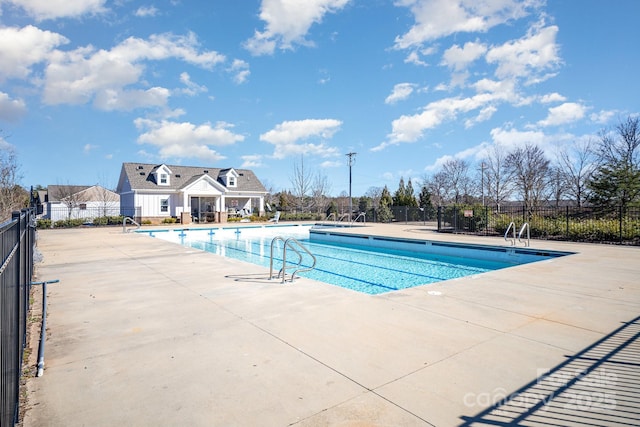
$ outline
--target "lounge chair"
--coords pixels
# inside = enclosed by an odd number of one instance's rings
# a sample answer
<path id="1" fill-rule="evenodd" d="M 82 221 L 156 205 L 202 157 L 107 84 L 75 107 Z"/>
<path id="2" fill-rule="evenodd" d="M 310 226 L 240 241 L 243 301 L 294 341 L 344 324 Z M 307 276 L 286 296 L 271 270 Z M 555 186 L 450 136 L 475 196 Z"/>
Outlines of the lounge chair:
<path id="1" fill-rule="evenodd" d="M 273 218 L 269 219 L 269 222 L 273 222 L 277 224 L 279 220 L 281 212 L 280 211 L 276 211 L 275 216 Z"/>

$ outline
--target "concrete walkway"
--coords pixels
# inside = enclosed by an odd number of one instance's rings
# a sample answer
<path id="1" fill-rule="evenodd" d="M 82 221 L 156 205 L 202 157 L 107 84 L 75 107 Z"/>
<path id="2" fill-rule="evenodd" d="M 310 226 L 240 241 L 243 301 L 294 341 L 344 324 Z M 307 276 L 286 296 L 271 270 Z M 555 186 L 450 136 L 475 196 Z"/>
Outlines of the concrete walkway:
<path id="1" fill-rule="evenodd" d="M 44 377 L 28 379 L 26 426 L 330 426 L 434 426 L 473 425 L 495 420 L 553 424 L 634 425 L 640 417 L 640 339 L 632 333 L 640 313 L 640 248 L 532 241 L 532 247 L 579 252 L 570 256 L 382 295 L 371 296 L 302 278 L 290 286 L 266 280 L 267 269 L 113 228 L 38 231 L 38 247 L 45 259 L 37 268 L 38 280 L 61 280 L 48 288 L 48 324 Z M 505 245 L 504 239 L 439 235 L 418 225 L 393 224 L 369 226 L 358 233 Z M 542 387 L 555 398 L 553 405 L 541 406 L 527 400 Z M 536 378 L 550 370 L 557 380 L 544 383 Z M 520 400 L 503 398 L 516 391 Z"/>

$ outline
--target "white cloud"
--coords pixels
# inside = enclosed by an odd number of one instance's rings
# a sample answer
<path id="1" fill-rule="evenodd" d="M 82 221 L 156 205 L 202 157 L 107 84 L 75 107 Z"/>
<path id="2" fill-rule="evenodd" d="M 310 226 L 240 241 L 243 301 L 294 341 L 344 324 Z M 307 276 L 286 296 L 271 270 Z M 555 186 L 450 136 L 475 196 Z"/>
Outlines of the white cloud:
<path id="1" fill-rule="evenodd" d="M 256 168 L 264 166 L 263 160 L 263 156 L 261 155 L 245 155 L 241 157 L 243 161 L 241 168 L 248 168 L 246 169 Z"/>
<path id="2" fill-rule="evenodd" d="M 216 161 L 226 158 L 211 148 L 211 146 L 223 146 L 232 145 L 245 139 L 243 135 L 233 133 L 230 129 L 234 126 L 224 122 L 216 123 L 213 127 L 209 122 L 198 126 L 188 122 L 176 122 L 164 120 L 160 121 L 139 118 L 134 121 L 137 128 L 143 132 L 136 141 L 141 144 L 148 144 L 158 147 L 160 158 L 196 158 L 203 161 Z"/>
<path id="3" fill-rule="evenodd" d="M 411 83 L 400 83 L 395 85 L 392 92 L 385 100 L 385 104 L 393 104 L 399 101 L 407 99 L 413 92 L 416 85 Z"/>
<path id="4" fill-rule="evenodd" d="M 556 126 L 577 121 L 581 119 L 585 116 L 586 108 L 580 104 L 571 102 L 567 102 L 555 107 L 549 108 L 547 117 L 537 123 L 541 126 Z"/>
<path id="5" fill-rule="evenodd" d="M 140 17 L 152 17 L 157 15 L 159 11 L 156 7 L 152 6 L 140 6 L 135 12 L 135 16 Z"/>
<path id="6" fill-rule="evenodd" d="M 328 146 L 322 141 L 333 137 L 343 123 L 341 121 L 333 119 L 306 119 L 297 121 L 286 121 L 279 124 L 273 129 L 261 135 L 260 140 L 273 144 L 275 147 L 273 157 L 279 159 L 298 154 L 304 154 L 315 155 L 323 157 L 338 155 L 339 153 L 337 148 Z M 302 143 L 299 141 L 306 141 L 313 138 L 322 140 L 320 143 L 306 142 Z"/>
<path id="7" fill-rule="evenodd" d="M 494 143 L 499 145 L 508 151 L 514 148 L 523 147 L 528 144 L 536 145 L 542 148 L 547 145 L 548 139 L 544 133 L 540 131 L 522 131 L 515 129 L 493 128 L 490 133 Z"/>
<path id="8" fill-rule="evenodd" d="M 90 154 L 90 152 L 100 147 L 98 145 L 86 144 L 85 144 L 83 148 L 83 152 L 86 156 L 86 154 Z"/>
<path id="9" fill-rule="evenodd" d="M 546 94 L 540 97 L 540 102 L 544 104 L 549 103 L 560 102 L 564 102 L 567 98 L 561 95 L 556 92 L 550 94 Z"/>
<path id="10" fill-rule="evenodd" d="M 3 92 L 0 92 L 0 120 L 10 122 L 14 122 L 26 115 L 27 111 L 26 105 L 24 101 L 20 99 L 13 99 L 7 94 Z"/>
<path id="11" fill-rule="evenodd" d="M 164 105 L 170 93 L 164 88 L 133 88 L 129 86 L 140 83 L 145 68 L 144 61 L 154 60 L 179 59 L 206 69 L 210 69 L 217 64 L 224 61 L 225 57 L 213 51 L 199 52 L 197 39 L 193 34 L 178 36 L 171 34 L 151 35 L 148 40 L 130 37 L 110 50 L 96 50 L 90 46 L 80 48 L 67 52 L 57 51 L 50 56 L 50 62 L 45 71 L 45 79 L 43 99 L 46 104 L 83 104 L 94 99 L 95 107 L 103 109 L 132 109 L 126 106 L 133 101 L 132 108 Z M 139 95 L 139 100 L 133 99 Z M 119 101 L 116 97 L 124 98 Z"/>
<path id="12" fill-rule="evenodd" d="M 338 161 L 334 161 L 328 160 L 320 163 L 320 167 L 325 169 L 332 168 L 342 167 L 344 166 L 344 162 Z"/>
<path id="13" fill-rule="evenodd" d="M 39 21 L 48 19 L 65 18 L 74 18 L 89 14 L 93 15 L 102 13 L 106 11 L 104 5 L 107 0 L 3 0 L 6 2 L 22 8 L 29 15 Z"/>
<path id="14" fill-rule="evenodd" d="M 609 122 L 618 112 L 614 110 L 601 110 L 601 111 L 594 113 L 593 113 L 588 117 L 594 122 L 600 124 L 605 124 Z"/>
<path id="15" fill-rule="evenodd" d="M 254 36 L 245 42 L 245 48 L 255 55 L 272 54 L 276 48 L 283 49 L 292 49 L 295 44 L 306 45 L 312 44 L 304 38 L 314 23 L 320 23 L 326 14 L 337 12 L 346 6 L 350 0 L 307 0 L 302 2 L 283 0 L 262 0 L 260 19 L 265 21 L 265 31 L 256 30 Z"/>
<path id="16" fill-rule="evenodd" d="M 403 35 L 396 37 L 395 47 L 399 49 L 406 49 L 456 33 L 464 32 L 469 33 L 479 32 L 483 33 L 497 25 L 521 18 L 528 15 L 530 10 L 542 3 L 538 0 L 487 0 L 483 1 L 469 0 L 397 0 L 394 5 L 402 7 L 408 7 L 414 16 L 415 23 L 409 31 Z"/>
<path id="17" fill-rule="evenodd" d="M 235 75 L 234 76 L 233 79 L 235 83 L 240 84 L 245 83 L 250 75 L 249 64 L 245 61 L 237 59 L 234 59 L 231 66 L 227 71 Z"/>
<path id="18" fill-rule="evenodd" d="M 478 42 L 466 42 L 463 47 L 456 45 L 454 45 L 444 52 L 441 64 L 450 67 L 457 71 L 465 69 L 473 62 L 486 53 L 487 49 L 486 45 Z"/>
<path id="19" fill-rule="evenodd" d="M 46 61 L 56 47 L 70 42 L 64 36 L 50 31 L 45 31 L 33 26 L 29 25 L 22 28 L 10 27 L 0 28 L 0 82 L 10 78 L 19 78 L 23 79 L 29 77 L 32 66 L 41 62 Z"/>
<path id="20" fill-rule="evenodd" d="M 192 81 L 190 75 L 186 72 L 180 73 L 180 81 L 185 85 L 184 89 L 179 90 L 179 92 L 189 96 L 194 96 L 200 93 L 206 92 L 208 91 L 207 86 L 199 85 Z"/>
<path id="21" fill-rule="evenodd" d="M 389 146 L 398 144 L 415 142 L 423 136 L 425 130 L 433 129 L 445 121 L 454 119 L 461 113 L 468 113 L 474 110 L 481 109 L 480 114 L 476 117 L 475 122 L 488 119 L 496 110 L 495 103 L 513 100 L 515 96 L 512 91 L 512 86 L 507 82 L 497 82 L 485 81 L 476 87 L 487 91 L 465 98 L 461 97 L 445 98 L 429 103 L 422 112 L 414 115 L 404 115 L 392 121 L 392 132 L 386 136 L 388 140 L 371 149 L 374 151 L 379 151 Z M 474 121 L 469 121 L 467 125 L 472 125 Z"/>
<path id="22" fill-rule="evenodd" d="M 508 42 L 500 46 L 490 48 L 486 55 L 487 63 L 498 65 L 495 73 L 498 78 L 519 78 L 524 79 L 526 83 L 532 83 L 539 82 L 549 77 L 545 73 L 549 70 L 556 68 L 561 63 L 556 42 L 558 26 L 551 26 L 541 28 L 533 27 L 524 38 Z"/>
<path id="23" fill-rule="evenodd" d="M 417 51 L 411 51 L 407 56 L 404 61 L 406 63 L 410 63 L 415 65 L 424 66 L 428 66 L 429 64 L 421 59 Z"/>
<path id="24" fill-rule="evenodd" d="M 146 90 L 136 90 L 138 89 L 129 90 L 107 89 L 97 92 L 94 101 L 94 106 L 100 110 L 109 111 L 119 110 L 122 111 L 131 111 L 138 108 L 159 107 L 165 106 L 170 95 L 170 90 L 160 87 L 154 87 Z"/>

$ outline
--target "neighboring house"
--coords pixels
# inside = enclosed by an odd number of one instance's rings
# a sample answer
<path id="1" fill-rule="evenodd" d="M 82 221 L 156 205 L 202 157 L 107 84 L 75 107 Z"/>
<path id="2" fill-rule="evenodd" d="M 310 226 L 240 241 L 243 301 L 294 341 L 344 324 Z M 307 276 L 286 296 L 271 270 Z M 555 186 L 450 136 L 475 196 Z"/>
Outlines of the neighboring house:
<path id="1" fill-rule="evenodd" d="M 45 193 L 40 193 L 39 197 L 42 205 L 42 218 L 49 219 L 53 221 L 72 219 L 82 219 L 91 220 L 98 217 L 111 216 L 116 216 L 120 215 L 120 198 L 118 194 L 112 191 L 98 185 L 88 186 L 66 185 L 49 185 Z"/>
<path id="2" fill-rule="evenodd" d="M 161 164 L 123 163 L 117 189 L 120 196 L 123 215 L 128 215 L 128 211 L 135 212 L 139 219 L 157 222 L 169 217 L 175 217 L 184 222 L 192 220 L 202 222 L 226 222 L 229 216 L 248 215 L 254 213 L 264 216 L 264 197 L 268 193 L 263 185 L 251 170 L 226 168 L 191 167 Z"/>

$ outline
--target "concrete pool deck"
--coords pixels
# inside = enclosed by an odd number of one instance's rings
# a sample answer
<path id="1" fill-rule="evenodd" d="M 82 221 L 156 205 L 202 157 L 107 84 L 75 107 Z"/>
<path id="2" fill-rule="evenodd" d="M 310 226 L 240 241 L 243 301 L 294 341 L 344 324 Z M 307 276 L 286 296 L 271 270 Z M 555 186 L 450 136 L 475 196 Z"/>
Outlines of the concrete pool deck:
<path id="1" fill-rule="evenodd" d="M 44 376 L 27 378 L 25 426 L 93 426 L 122 425 L 151 426 L 420 426 L 487 425 L 491 422 L 564 425 L 591 423 L 597 425 L 637 424 L 640 417 L 640 247 L 531 241 L 532 248 L 578 252 L 574 255 L 376 296 L 367 295 L 302 278 L 287 286 L 267 279 L 269 269 L 183 247 L 142 234 L 122 233 L 122 227 L 38 231 L 38 248 L 44 260 L 36 266 L 37 280 L 61 280 L 48 286 L 48 310 Z M 501 245 L 507 245 L 503 239 L 438 234 L 418 224 L 375 225 L 352 232 L 389 236 Z M 533 399 L 540 393 L 556 398 L 548 405 L 541 405 Z M 538 377 L 549 370 L 554 375 L 538 381 Z M 503 399 L 516 391 L 517 398 Z"/>

